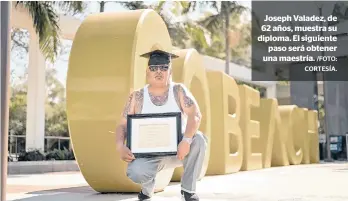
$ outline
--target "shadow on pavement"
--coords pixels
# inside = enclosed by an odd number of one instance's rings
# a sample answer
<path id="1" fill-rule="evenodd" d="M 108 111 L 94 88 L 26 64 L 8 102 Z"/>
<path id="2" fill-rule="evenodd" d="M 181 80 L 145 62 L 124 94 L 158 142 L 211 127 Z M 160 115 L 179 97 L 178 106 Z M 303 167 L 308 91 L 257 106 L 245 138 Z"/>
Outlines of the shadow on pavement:
<path id="1" fill-rule="evenodd" d="M 135 193 L 99 193 L 95 191 L 89 186 L 82 186 L 80 187 L 73 187 L 61 188 L 45 190 L 35 191 L 27 193 L 25 194 L 31 196 L 29 197 L 20 199 L 16 199 L 16 201 L 42 201 L 46 200 L 59 201 L 78 201 L 82 200 L 105 201 L 132 200 L 136 200 L 137 194 Z M 133 197 L 135 199 L 129 199 Z"/>
<path id="2" fill-rule="evenodd" d="M 138 200 L 134 198 L 136 198 L 136 194 L 123 195 L 117 194 L 102 194 L 98 193 L 92 194 L 72 193 L 51 193 L 53 194 L 41 195 L 20 199 L 16 199 L 16 201 L 44 201 L 48 200 L 55 201 L 113 201 Z"/>
<path id="3" fill-rule="evenodd" d="M 83 186 L 79 187 L 71 187 L 63 188 L 51 189 L 47 190 L 33 191 L 26 194 L 40 195 L 43 194 L 62 193 L 84 193 L 95 194 L 99 194 L 98 192 L 94 191 L 91 187 L 87 186 Z"/>
<path id="4" fill-rule="evenodd" d="M 42 201 L 46 200 L 59 201 L 81 201 L 79 200 L 101 201 L 136 200 L 137 194 L 135 193 L 98 193 L 88 186 L 81 187 L 74 187 L 54 189 L 47 190 L 35 191 L 25 194 L 32 196 L 30 197 L 20 199 L 16 199 L 16 201 Z"/>
<path id="5" fill-rule="evenodd" d="M 126 201 L 137 200 L 137 193 L 99 193 L 94 190 L 89 186 L 75 186 L 77 187 L 53 188 L 48 189 L 44 190 L 35 190 L 25 193 L 24 197 L 19 199 L 14 199 L 17 201 L 43 201 L 47 200 L 58 201 L 78 201 L 82 200 L 99 201 Z M 181 183 L 177 182 L 172 182 L 167 186 L 173 186 Z M 155 194 L 162 194 L 159 192 Z"/>

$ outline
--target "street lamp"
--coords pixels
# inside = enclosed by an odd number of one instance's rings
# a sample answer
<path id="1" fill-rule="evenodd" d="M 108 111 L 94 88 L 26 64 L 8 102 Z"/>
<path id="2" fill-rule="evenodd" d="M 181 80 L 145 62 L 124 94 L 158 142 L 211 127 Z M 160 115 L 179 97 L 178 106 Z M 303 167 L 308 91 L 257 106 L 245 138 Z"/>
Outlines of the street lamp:
<path id="1" fill-rule="evenodd" d="M 7 1 L 2 1 L 0 4 L 0 25 L 1 29 L 0 36 L 0 89 L 0 142 L 0 201 L 6 201 L 6 186 L 7 170 L 8 140 L 8 129 L 9 109 L 8 105 L 9 99 L 8 93 L 9 79 L 9 45 L 10 23 L 10 16 L 11 2 Z"/>

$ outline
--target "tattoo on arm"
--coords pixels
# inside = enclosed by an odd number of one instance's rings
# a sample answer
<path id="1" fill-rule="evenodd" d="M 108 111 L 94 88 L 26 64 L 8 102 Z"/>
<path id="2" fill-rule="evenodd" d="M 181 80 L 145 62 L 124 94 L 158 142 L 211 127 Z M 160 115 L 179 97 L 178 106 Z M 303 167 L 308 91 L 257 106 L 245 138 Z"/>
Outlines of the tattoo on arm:
<path id="1" fill-rule="evenodd" d="M 193 100 L 185 94 L 184 97 L 184 103 L 185 107 L 189 108 L 190 107 L 194 104 Z"/>
<path id="2" fill-rule="evenodd" d="M 202 116 L 200 111 L 196 111 L 196 112 L 195 116 L 199 119 L 201 119 Z"/>
<path id="3" fill-rule="evenodd" d="M 195 105 L 196 103 L 194 99 L 187 93 L 182 85 L 178 84 L 179 85 L 174 86 L 174 95 L 177 102 L 179 106 L 181 106 L 179 96 L 180 92 L 183 95 L 184 105 L 185 108 L 190 108 L 190 107 Z M 195 117 L 198 117 L 196 118 L 201 119 L 202 115 L 199 109 L 198 105 L 196 105 L 197 107 L 195 109 Z M 181 109 L 183 110 L 182 107 Z"/>
<path id="4" fill-rule="evenodd" d="M 192 98 L 190 97 L 189 96 L 186 92 L 184 88 L 180 85 L 179 84 L 180 88 L 181 93 L 182 91 L 184 101 L 184 105 L 187 109 L 188 108 L 194 105 L 194 102 Z"/>
<path id="5" fill-rule="evenodd" d="M 117 143 L 124 144 L 125 138 L 126 140 L 127 133 L 127 129 L 125 125 L 119 125 L 119 127 L 117 129 Z"/>
<path id="6" fill-rule="evenodd" d="M 127 134 L 127 124 L 125 119 L 127 119 L 127 115 L 130 114 L 134 114 L 134 109 L 138 109 L 137 108 L 133 108 L 133 104 L 132 103 L 134 97 L 135 99 L 135 103 L 139 102 L 143 95 L 138 92 L 140 91 L 136 91 L 129 95 L 128 99 L 123 110 L 122 117 L 124 118 L 120 121 L 122 121 L 119 125 L 116 130 L 116 140 L 118 145 L 124 144 Z M 136 107 L 137 107 L 136 103 L 135 106 Z"/>
<path id="7" fill-rule="evenodd" d="M 125 125 L 122 125 L 121 127 L 123 135 L 124 136 L 128 135 L 127 134 L 127 129 Z"/>
<path id="8" fill-rule="evenodd" d="M 184 112 L 182 107 L 180 103 L 180 93 L 182 93 L 184 101 L 184 106 L 185 108 L 189 108 L 195 104 L 195 101 L 189 96 L 185 92 L 184 88 L 179 84 L 178 84 L 173 87 L 174 94 L 175 100 L 178 105 L 180 108 L 182 112 Z M 195 117 L 199 119 L 203 118 L 202 117 L 202 115 L 198 107 L 196 107 L 195 110 Z"/>
<path id="9" fill-rule="evenodd" d="M 181 107 L 179 95 L 180 91 L 180 87 L 181 89 L 180 85 L 175 85 L 173 88 L 173 89 L 175 100 L 177 104 L 181 110 L 181 112 L 183 112 L 183 108 Z"/>
<path id="10" fill-rule="evenodd" d="M 142 89 L 139 91 L 135 92 L 135 113 L 137 114 L 141 113 L 143 105 L 144 93 L 143 94 L 144 90 Z"/>
<path id="11" fill-rule="evenodd" d="M 123 115 L 121 115 L 125 118 L 127 118 L 128 112 L 129 114 L 131 104 L 134 94 L 132 93 L 129 97 L 127 102 L 123 111 Z"/>

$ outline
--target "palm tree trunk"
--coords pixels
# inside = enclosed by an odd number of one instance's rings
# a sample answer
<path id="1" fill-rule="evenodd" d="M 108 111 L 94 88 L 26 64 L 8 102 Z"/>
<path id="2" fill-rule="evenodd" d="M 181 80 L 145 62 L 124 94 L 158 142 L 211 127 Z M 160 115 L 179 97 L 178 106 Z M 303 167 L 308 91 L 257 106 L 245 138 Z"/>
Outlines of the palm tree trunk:
<path id="1" fill-rule="evenodd" d="M 100 12 L 104 12 L 105 5 L 105 1 L 101 1 L 100 4 Z"/>
<path id="2" fill-rule="evenodd" d="M 227 13 L 225 13 L 225 50 L 226 58 L 225 69 L 225 73 L 229 75 L 230 74 L 229 69 L 230 71 L 229 67 L 230 59 L 230 44 L 229 31 L 229 27 L 230 21 L 229 14 Z"/>

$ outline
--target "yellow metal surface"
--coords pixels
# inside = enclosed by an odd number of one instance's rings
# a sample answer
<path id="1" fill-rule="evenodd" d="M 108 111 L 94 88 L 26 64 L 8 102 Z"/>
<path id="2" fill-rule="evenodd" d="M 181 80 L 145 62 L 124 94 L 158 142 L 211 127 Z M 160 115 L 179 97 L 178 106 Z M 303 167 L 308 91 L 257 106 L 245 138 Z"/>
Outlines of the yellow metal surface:
<path id="1" fill-rule="evenodd" d="M 77 31 L 71 50 L 67 78 L 67 111 L 70 133 L 75 156 L 80 169 L 85 179 L 94 190 L 101 192 L 136 192 L 140 191 L 140 186 L 132 182 L 126 175 L 127 164 L 120 159 L 116 149 L 116 139 L 115 130 L 129 93 L 136 89 L 143 87 L 146 82 L 146 72 L 147 60 L 139 55 L 146 52 L 158 48 L 168 51 L 172 50 L 171 41 L 165 24 L 159 15 L 153 10 L 138 10 L 124 12 L 95 14 L 86 18 Z M 195 49 L 175 50 L 180 57 L 173 61 L 173 80 L 185 84 L 191 91 L 197 100 L 202 112 L 203 117 L 200 129 L 209 139 L 207 155 L 200 177 L 207 175 L 219 175 L 233 173 L 242 170 L 248 170 L 305 163 L 319 163 L 319 140 L 317 124 L 317 112 L 291 105 L 279 106 L 276 99 L 260 99 L 258 91 L 244 85 L 238 85 L 234 79 L 219 71 L 209 71 L 205 69 L 202 58 Z M 156 178 L 156 191 L 163 190 L 171 180 L 179 181 L 182 174 L 183 168 L 177 168 L 164 171 L 160 172 Z"/>
<path id="2" fill-rule="evenodd" d="M 142 87 L 145 83 L 145 72 L 147 65 L 147 59 L 138 56 L 150 50 L 156 46 L 160 46 L 164 50 L 171 51 L 172 47 L 169 35 L 164 22 L 158 14 L 151 10 L 138 10 L 130 12 L 105 13 L 88 16 L 83 22 L 77 32 L 72 46 L 67 77 L 67 111 L 70 133 L 74 151 L 79 167 L 86 180 L 93 189 L 100 192 L 134 192 L 139 191 L 140 187 L 126 177 L 126 163 L 121 161 L 116 151 L 115 134 L 116 127 L 129 94 L 134 89 Z M 170 181 L 171 175 L 167 173 L 158 179 L 163 185 L 157 187 L 162 190 Z"/>
<path id="3" fill-rule="evenodd" d="M 270 116 L 270 122 L 271 126 L 274 126 L 273 142 L 270 140 L 266 146 L 269 148 L 272 147 L 271 166 L 285 166 L 289 165 L 289 161 L 288 159 L 286 147 L 287 133 L 282 124 L 281 116 L 280 113 L 281 109 L 278 105 L 278 101 L 275 99 L 269 99 L 271 100 L 271 104 L 263 104 L 263 106 L 266 106 L 263 115 L 268 116 Z M 267 106 L 269 106 L 269 110 L 267 110 Z M 267 164 L 265 163 L 266 168 Z M 266 114 L 268 113 L 269 115 Z"/>
<path id="4" fill-rule="evenodd" d="M 207 174 L 212 175 L 227 174 L 239 171 L 242 165 L 243 155 L 243 144 L 241 130 L 239 125 L 240 117 L 240 99 L 238 86 L 234 79 L 221 72 L 215 71 L 207 71 L 211 103 L 211 128 L 212 126 L 210 157 Z"/>
<path id="5" fill-rule="evenodd" d="M 297 106 L 292 105 L 282 106 L 284 105 L 278 107 L 283 109 L 280 112 L 281 119 L 282 123 L 282 132 L 283 132 L 287 133 L 286 146 L 289 162 L 292 165 L 296 165 L 301 163 L 303 156 L 303 152 L 300 146 L 298 146 L 298 142 L 295 137 L 296 135 L 300 135 L 297 131 L 301 131 L 301 129 L 296 127 L 300 125 L 301 125 L 301 121 L 299 121 L 300 115 L 299 111 L 301 111 L 297 109 Z M 308 122 L 302 122 L 302 124 L 306 123 Z"/>
<path id="6" fill-rule="evenodd" d="M 283 124 L 284 120 L 285 122 L 287 120 L 282 119 L 282 115 L 287 109 L 286 107 L 282 107 L 278 106 L 278 102 L 276 101 L 275 101 L 272 106 L 273 107 L 273 111 L 275 111 L 274 115 L 275 129 L 274 142 L 273 146 L 272 159 L 272 165 L 270 166 L 285 166 L 289 165 L 289 162 L 287 148 L 286 143 L 288 139 L 288 133 L 287 124 Z"/>
<path id="7" fill-rule="evenodd" d="M 253 170 L 262 168 L 262 153 L 257 153 L 253 151 L 253 142 L 260 138 L 260 125 L 258 121 L 253 120 L 251 114 L 251 110 L 260 106 L 260 95 L 258 91 L 248 86 L 244 85 L 239 85 L 239 91 L 240 99 L 244 101 L 240 101 L 241 108 L 241 112 L 240 110 L 241 115 L 240 124 L 241 130 L 243 134 L 243 161 L 242 170 Z"/>
<path id="8" fill-rule="evenodd" d="M 274 138 L 276 130 L 275 116 L 277 108 L 275 107 L 276 101 L 275 99 L 260 99 L 260 107 L 252 108 L 251 115 L 255 120 L 260 122 L 260 139 L 252 139 L 252 146 L 253 150 L 257 153 L 262 153 L 262 167 L 267 168 L 271 167 Z M 270 115 L 264 115 L 268 113 Z"/>

